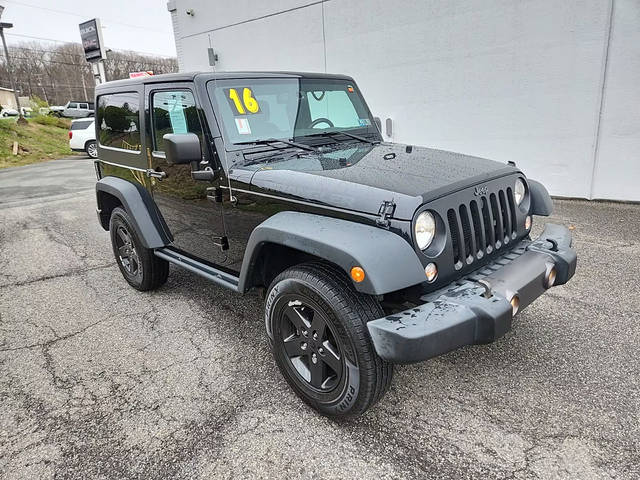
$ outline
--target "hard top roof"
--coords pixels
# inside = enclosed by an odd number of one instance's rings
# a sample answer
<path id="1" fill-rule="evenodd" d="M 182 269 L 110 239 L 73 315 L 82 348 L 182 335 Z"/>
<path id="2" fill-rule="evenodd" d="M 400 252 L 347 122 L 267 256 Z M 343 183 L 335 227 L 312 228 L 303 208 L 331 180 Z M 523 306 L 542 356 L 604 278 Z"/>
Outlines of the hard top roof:
<path id="1" fill-rule="evenodd" d="M 195 72 L 175 73 L 156 75 L 111 81 L 101 84 L 96 87 L 96 93 L 104 89 L 110 89 L 114 87 L 123 87 L 135 85 L 146 84 L 170 82 L 185 82 L 192 81 L 197 77 L 203 77 L 207 80 L 212 79 L 231 79 L 254 78 L 324 78 L 333 79 L 352 80 L 351 77 L 344 75 L 320 73 L 276 71 L 265 72 L 263 71 L 243 71 L 241 72 L 221 72 L 217 73 L 209 72 Z"/>

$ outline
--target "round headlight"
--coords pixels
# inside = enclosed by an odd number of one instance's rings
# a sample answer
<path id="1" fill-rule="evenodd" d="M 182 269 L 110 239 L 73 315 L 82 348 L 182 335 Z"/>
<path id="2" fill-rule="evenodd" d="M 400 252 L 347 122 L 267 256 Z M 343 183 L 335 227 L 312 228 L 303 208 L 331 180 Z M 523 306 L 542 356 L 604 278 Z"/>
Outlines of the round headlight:
<path id="1" fill-rule="evenodd" d="M 429 212 L 422 212 L 417 218 L 415 225 L 415 237 L 418 247 L 422 250 L 426 249 L 431 243 L 435 235 L 436 226 L 434 216 Z"/>
<path id="2" fill-rule="evenodd" d="M 520 205 L 525 197 L 526 189 L 524 182 L 522 179 L 518 178 L 515 183 L 514 194 L 515 200 L 517 205 Z"/>

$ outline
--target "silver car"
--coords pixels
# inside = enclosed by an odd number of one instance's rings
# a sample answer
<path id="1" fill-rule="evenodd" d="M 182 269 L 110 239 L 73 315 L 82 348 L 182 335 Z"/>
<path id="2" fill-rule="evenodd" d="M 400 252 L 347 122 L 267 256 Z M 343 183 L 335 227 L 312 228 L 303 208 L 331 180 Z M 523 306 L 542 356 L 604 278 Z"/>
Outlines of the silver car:
<path id="1" fill-rule="evenodd" d="M 62 116 L 72 118 L 81 118 L 91 116 L 94 114 L 94 104 L 89 102 L 85 102 L 69 101 L 65 106 L 62 112 Z"/>

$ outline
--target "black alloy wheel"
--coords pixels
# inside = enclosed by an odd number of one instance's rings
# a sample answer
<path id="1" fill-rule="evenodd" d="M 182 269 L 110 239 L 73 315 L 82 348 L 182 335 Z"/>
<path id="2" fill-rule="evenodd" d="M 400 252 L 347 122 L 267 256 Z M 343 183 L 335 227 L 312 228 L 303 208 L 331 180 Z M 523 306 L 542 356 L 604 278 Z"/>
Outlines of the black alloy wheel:
<path id="1" fill-rule="evenodd" d="M 390 385 L 394 367 L 380 358 L 376 353 L 366 326 L 367 322 L 383 316 L 384 312 L 375 298 L 357 291 L 344 271 L 333 265 L 321 262 L 313 262 L 293 266 L 279 274 L 271 283 L 266 296 L 265 313 L 267 332 L 275 361 L 284 377 L 295 393 L 304 401 L 322 414 L 334 417 L 345 417 L 359 415 L 378 401 Z"/>
<path id="2" fill-rule="evenodd" d="M 169 265 L 167 261 L 156 256 L 153 250 L 145 247 L 132 225 L 133 224 L 126 210 L 120 207 L 116 207 L 111 214 L 109 228 L 113 251 L 118 266 L 124 278 L 130 285 L 138 290 L 144 291 L 156 289 L 166 282 L 169 274 Z"/>
<path id="3" fill-rule="evenodd" d="M 287 295 L 281 299 L 285 307 L 279 313 L 279 334 L 276 341 L 281 343 L 284 351 L 292 367 L 303 381 L 307 382 L 311 388 L 324 392 L 330 392 L 341 382 L 343 370 L 343 362 L 341 352 L 331 327 L 321 312 L 313 308 L 311 299 L 303 298 L 299 295 Z"/>
<path id="4" fill-rule="evenodd" d="M 143 268 L 135 246 L 132 241 L 131 235 L 124 225 L 119 225 L 116 230 L 116 238 L 115 240 L 118 253 L 118 258 L 124 269 L 133 277 L 137 277 L 141 278 L 143 274 Z"/>

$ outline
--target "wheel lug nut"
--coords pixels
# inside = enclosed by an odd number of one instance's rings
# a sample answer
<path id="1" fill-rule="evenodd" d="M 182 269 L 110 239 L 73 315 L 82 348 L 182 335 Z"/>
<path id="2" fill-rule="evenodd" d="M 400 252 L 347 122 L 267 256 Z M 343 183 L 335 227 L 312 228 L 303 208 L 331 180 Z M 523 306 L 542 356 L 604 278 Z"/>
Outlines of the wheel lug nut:
<path id="1" fill-rule="evenodd" d="M 316 340 L 318 339 L 318 335 L 316 331 L 314 331 L 313 334 L 313 339 Z"/>
<path id="2" fill-rule="evenodd" d="M 317 363 L 317 355 L 314 353 L 313 353 L 311 358 L 313 363 Z"/>
<path id="3" fill-rule="evenodd" d="M 308 336 L 308 332 L 307 330 L 303 330 L 302 333 L 303 336 L 306 337 Z"/>
<path id="4" fill-rule="evenodd" d="M 324 354 L 324 350 L 321 346 L 318 350 L 318 353 L 322 355 Z"/>
<path id="5" fill-rule="evenodd" d="M 302 350 L 306 350 L 307 346 L 307 343 L 306 342 L 302 342 L 301 344 L 301 348 Z"/>

